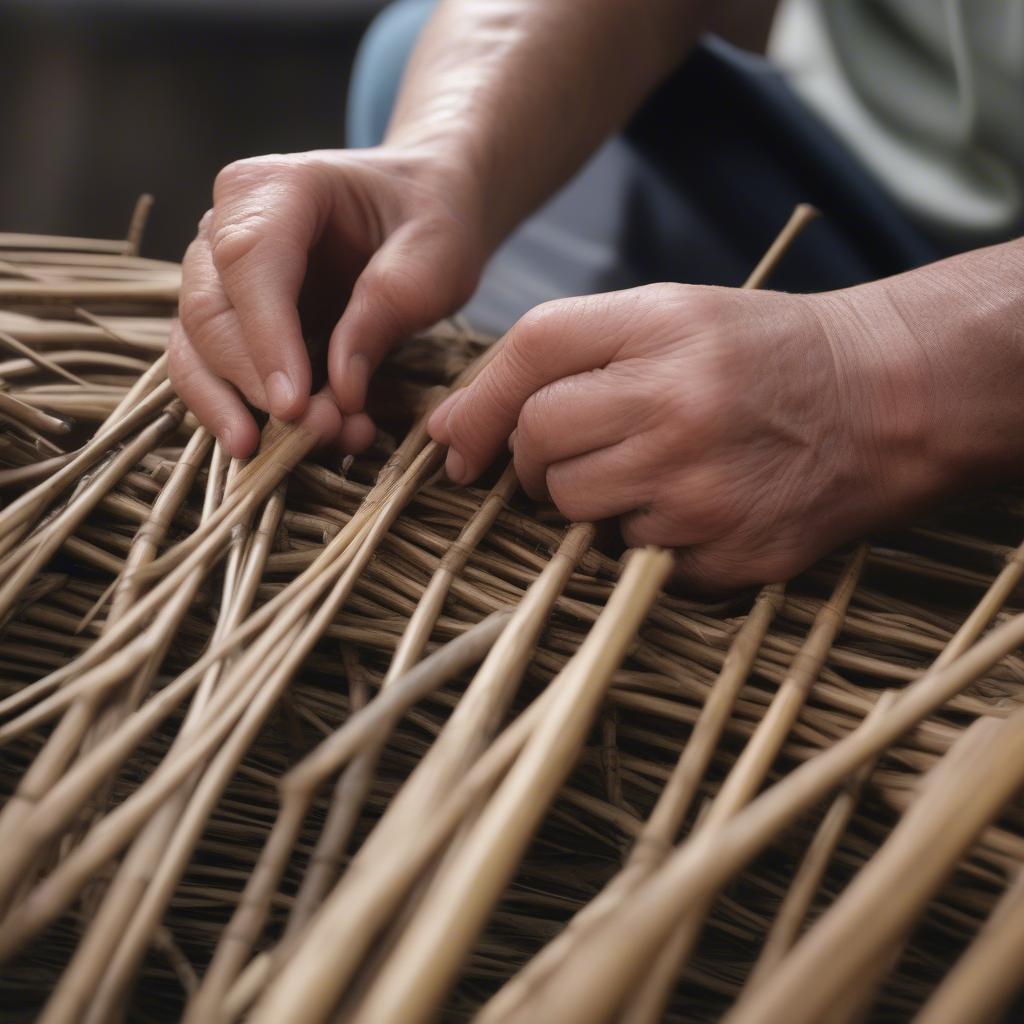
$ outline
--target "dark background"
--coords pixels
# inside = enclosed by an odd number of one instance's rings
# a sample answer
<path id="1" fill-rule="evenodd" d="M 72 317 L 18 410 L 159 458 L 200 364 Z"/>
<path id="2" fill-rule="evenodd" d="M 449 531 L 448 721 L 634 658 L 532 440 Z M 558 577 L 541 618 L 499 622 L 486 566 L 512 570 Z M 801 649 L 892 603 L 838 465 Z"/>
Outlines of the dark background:
<path id="1" fill-rule="evenodd" d="M 147 190 L 157 197 L 142 250 L 146 255 L 179 259 L 209 201 L 213 177 L 222 166 L 239 157 L 342 145 L 347 80 L 359 38 L 383 0 L 1 0 L 0 15 L 0 138 L 5 143 L 0 168 L 0 231 L 25 231 L 104 237 L 123 237 L 136 195 Z"/>

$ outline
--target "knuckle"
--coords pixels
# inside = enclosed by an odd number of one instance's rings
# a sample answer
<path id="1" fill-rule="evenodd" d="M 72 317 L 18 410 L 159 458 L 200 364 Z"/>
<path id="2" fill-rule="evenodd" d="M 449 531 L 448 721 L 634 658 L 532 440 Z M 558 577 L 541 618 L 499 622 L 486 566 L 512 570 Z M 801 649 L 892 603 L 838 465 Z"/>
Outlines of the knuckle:
<path id="1" fill-rule="evenodd" d="M 693 551 L 682 553 L 680 560 L 681 573 L 696 583 L 716 589 L 733 589 L 758 584 L 787 581 L 807 566 L 805 561 L 800 558 L 798 552 L 784 549 L 760 548 L 733 541 L 709 544 Z"/>
<path id="2" fill-rule="evenodd" d="M 674 537 L 678 535 L 678 529 L 671 516 L 656 503 L 649 506 L 642 507 L 632 514 L 625 517 L 622 522 L 623 537 L 630 546 L 656 545 L 661 546 L 672 546 Z"/>
<path id="3" fill-rule="evenodd" d="M 537 370 L 543 365 L 551 334 L 548 327 L 550 315 L 538 309 L 528 314 L 507 334 L 486 378 L 495 393 L 495 399 L 505 405 L 513 396 L 518 395 L 520 402 L 534 391 L 531 382 L 544 375 Z"/>
<path id="4" fill-rule="evenodd" d="M 585 522 L 594 518 L 591 505 L 584 490 L 575 485 L 567 475 L 558 471 L 557 467 L 552 467 L 547 471 L 546 478 L 548 492 L 554 505 L 565 518 L 573 522 Z"/>
<path id="5" fill-rule="evenodd" d="M 507 343 L 510 347 L 527 352 L 535 352 L 551 343 L 552 336 L 564 329 L 572 300 L 550 300 L 534 307 L 521 317 L 507 335 Z"/>
<path id="6" fill-rule="evenodd" d="M 200 344 L 202 338 L 208 331 L 212 323 L 228 309 L 227 299 L 221 294 L 211 289 L 198 289 L 194 288 L 181 296 L 179 303 L 179 317 L 182 327 L 196 345 Z"/>
<path id="7" fill-rule="evenodd" d="M 522 379 L 504 365 L 492 365 L 492 372 L 484 374 L 478 381 L 475 390 L 477 400 L 473 409 L 486 409 L 491 417 L 499 415 L 503 421 L 508 421 L 509 433 L 518 419 L 519 405 L 523 398 L 523 387 L 516 382 Z M 467 429 L 471 428 L 471 424 L 466 423 Z"/>
<path id="8" fill-rule="evenodd" d="M 244 191 L 286 172 L 290 165 L 284 158 L 276 154 L 243 158 L 227 165 L 217 173 L 214 183 L 214 196 Z"/>
<path id="9" fill-rule="evenodd" d="M 264 238 L 263 222 L 261 216 L 253 215 L 240 220 L 218 225 L 213 232 L 210 241 L 211 258 L 218 271 L 222 273 L 239 263 L 252 253 Z"/>
<path id="10" fill-rule="evenodd" d="M 758 573 L 755 565 L 741 558 L 735 553 L 710 547 L 698 551 L 684 554 L 679 564 L 683 575 L 701 587 L 713 590 L 737 589 L 756 581 Z"/>
<path id="11" fill-rule="evenodd" d="M 432 292 L 420 269 L 402 260 L 393 259 L 384 264 L 370 266 L 364 273 L 364 283 L 368 296 L 372 296 L 374 301 L 388 310 L 392 317 L 403 322 L 411 317 L 415 319 L 429 319 L 435 304 L 432 296 Z M 422 311 L 423 315 L 415 317 L 416 311 Z"/>

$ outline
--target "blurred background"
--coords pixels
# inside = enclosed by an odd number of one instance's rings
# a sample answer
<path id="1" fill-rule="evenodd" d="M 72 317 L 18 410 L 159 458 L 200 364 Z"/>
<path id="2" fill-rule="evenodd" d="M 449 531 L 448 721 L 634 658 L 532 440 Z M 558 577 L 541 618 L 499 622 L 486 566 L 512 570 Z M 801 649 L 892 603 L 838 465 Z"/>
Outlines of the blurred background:
<path id="1" fill-rule="evenodd" d="M 0 135 L 7 143 L 0 169 L 0 230 L 123 238 L 136 197 L 146 191 L 157 198 L 142 247 L 146 256 L 180 260 L 210 199 L 215 174 L 234 159 L 273 152 L 297 152 L 344 145 L 347 90 L 358 43 L 386 0 L 0 0 Z M 610 138 L 571 181 L 510 236 L 491 261 L 465 314 L 478 329 L 499 335 L 532 306 L 551 298 L 625 288 L 657 280 L 733 285 L 742 283 L 798 201 L 812 202 L 825 216 L 807 230 L 771 281 L 783 290 L 814 291 L 856 283 L 936 258 L 936 247 L 922 239 L 858 164 L 773 78 L 754 54 L 763 52 L 771 24 L 772 0 L 716 6 L 715 32 L 733 42 L 704 45 L 649 98 L 625 131 Z"/>
<path id="2" fill-rule="evenodd" d="M 342 145 L 347 82 L 358 41 L 384 0 L 4 0 L 0 5 L 0 76 L 0 137 L 7 141 L 0 169 L 0 225 L 3 230 L 122 237 L 137 194 L 147 190 L 157 197 L 143 246 L 146 255 L 177 260 L 194 234 L 196 222 L 208 206 L 215 172 L 231 160 L 260 153 L 296 151 Z"/>

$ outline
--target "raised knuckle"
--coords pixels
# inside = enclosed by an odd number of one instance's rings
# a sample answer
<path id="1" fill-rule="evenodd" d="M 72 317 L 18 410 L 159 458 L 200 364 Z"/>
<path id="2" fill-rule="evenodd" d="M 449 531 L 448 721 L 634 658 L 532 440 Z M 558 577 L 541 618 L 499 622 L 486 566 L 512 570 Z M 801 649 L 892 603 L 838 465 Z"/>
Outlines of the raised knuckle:
<path id="1" fill-rule="evenodd" d="M 571 311 L 574 300 L 564 299 L 544 302 L 534 307 L 519 319 L 507 336 L 508 344 L 525 352 L 537 352 L 547 347 L 564 331 L 571 316 Z"/>
<path id="2" fill-rule="evenodd" d="M 552 501 L 561 514 L 571 522 L 587 522 L 594 518 L 594 507 L 585 490 L 579 487 L 571 477 L 558 471 L 556 466 L 547 470 L 546 479 L 547 489 Z"/>
<path id="3" fill-rule="evenodd" d="M 681 552 L 677 555 L 676 572 L 679 577 L 703 590 L 716 591 L 739 588 L 746 584 L 747 580 L 734 561 L 712 549 L 701 549 Z"/>
<path id="4" fill-rule="evenodd" d="M 243 158 L 228 164 L 218 172 L 214 182 L 214 195 L 231 194 L 247 190 L 291 171 L 292 163 L 280 155 L 272 154 L 263 156 Z"/>
<path id="5" fill-rule="evenodd" d="M 493 398 L 503 407 L 511 401 L 522 401 L 533 394 L 535 384 L 545 376 L 543 369 L 548 348 L 547 334 L 526 324 L 515 328 L 507 335 L 501 344 L 501 349 L 486 375 L 486 381 L 493 391 Z"/>
<path id="6" fill-rule="evenodd" d="M 733 589 L 751 585 L 786 581 L 806 567 L 796 552 L 780 549 L 764 549 L 726 540 L 720 543 L 711 544 L 683 555 L 680 567 L 683 574 L 702 585 L 719 589 Z"/>
<path id="7" fill-rule="evenodd" d="M 397 321 L 405 322 L 410 319 L 429 320 L 434 314 L 437 290 L 431 287 L 431 283 L 420 267 L 400 260 L 391 260 L 385 264 L 368 267 L 363 276 L 363 284 L 367 297 Z"/>
<path id="8" fill-rule="evenodd" d="M 223 272 L 238 264 L 252 253 L 266 237 L 265 223 L 261 217 L 253 216 L 219 225 L 212 233 L 210 247 L 212 260 L 218 271 Z"/>
<path id="9" fill-rule="evenodd" d="M 217 291 L 210 289 L 193 289 L 181 295 L 179 306 L 179 318 L 182 326 L 194 343 L 199 344 L 202 338 L 208 331 L 212 323 L 226 312 L 229 307 L 225 296 Z"/>
<path id="10" fill-rule="evenodd" d="M 486 372 L 478 379 L 475 390 L 478 397 L 477 408 L 486 409 L 492 414 L 500 416 L 503 421 L 507 419 L 510 431 L 517 421 L 524 395 L 528 396 L 530 389 L 527 376 L 505 360 L 492 364 L 490 372 Z"/>

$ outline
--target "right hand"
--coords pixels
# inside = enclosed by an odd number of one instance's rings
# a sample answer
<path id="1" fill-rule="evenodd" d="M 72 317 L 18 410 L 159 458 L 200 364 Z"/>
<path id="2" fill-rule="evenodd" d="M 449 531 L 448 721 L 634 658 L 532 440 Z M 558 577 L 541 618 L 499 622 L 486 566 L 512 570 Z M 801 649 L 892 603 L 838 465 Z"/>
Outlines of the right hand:
<path id="1" fill-rule="evenodd" d="M 485 256 L 479 201 L 471 177 L 418 150 L 384 147 L 365 150 L 330 150 L 253 158 L 230 164 L 215 179 L 213 208 L 204 216 L 184 259 L 179 315 L 169 342 L 169 376 L 179 394 L 230 455 L 244 458 L 254 450 L 260 433 L 244 401 L 285 421 L 301 416 L 309 403 L 312 374 L 303 332 L 329 332 L 327 388 L 344 416 L 338 438 L 345 451 L 358 452 L 372 441 L 375 426 L 363 410 L 369 378 L 394 343 L 454 312 L 473 293 Z"/>

